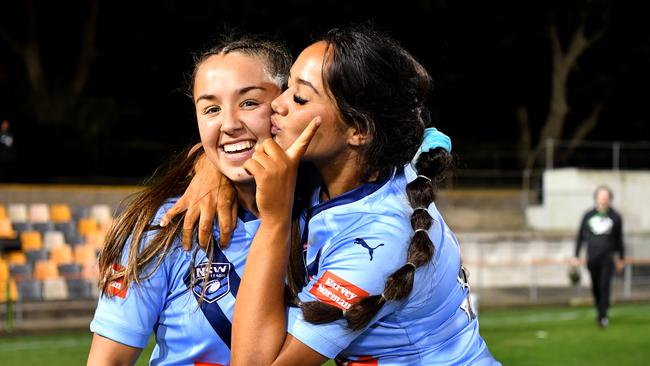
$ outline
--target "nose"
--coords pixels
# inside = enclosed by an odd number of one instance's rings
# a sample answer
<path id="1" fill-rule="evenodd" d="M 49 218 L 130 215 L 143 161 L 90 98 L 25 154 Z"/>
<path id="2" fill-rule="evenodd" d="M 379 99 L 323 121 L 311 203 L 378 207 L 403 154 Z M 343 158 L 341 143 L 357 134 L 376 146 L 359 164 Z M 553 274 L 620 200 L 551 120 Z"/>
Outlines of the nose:
<path id="1" fill-rule="evenodd" d="M 274 99 L 271 103 L 271 105 L 273 112 L 286 117 L 287 111 L 286 105 L 285 101 L 288 90 L 286 90 L 280 95 Z"/>
<path id="2" fill-rule="evenodd" d="M 225 109 L 222 114 L 223 119 L 222 121 L 221 130 L 225 133 L 230 135 L 244 128 L 243 122 L 239 119 L 239 115 L 236 111 L 230 110 Z"/>

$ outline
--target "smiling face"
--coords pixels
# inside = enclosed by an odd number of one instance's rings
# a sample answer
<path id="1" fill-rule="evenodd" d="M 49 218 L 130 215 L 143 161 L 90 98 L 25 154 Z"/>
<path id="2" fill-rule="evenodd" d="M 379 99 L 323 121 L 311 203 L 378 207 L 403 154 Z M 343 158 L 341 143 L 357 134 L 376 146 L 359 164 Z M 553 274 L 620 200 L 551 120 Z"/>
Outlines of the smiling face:
<path id="1" fill-rule="evenodd" d="M 270 126 L 271 101 L 280 94 L 281 89 L 265 70 L 265 65 L 260 58 L 235 52 L 211 56 L 201 63 L 195 75 L 193 93 L 197 120 L 202 144 L 208 158 L 224 175 L 234 182 L 252 182 L 252 177 L 243 170 L 243 163 L 251 157 L 255 146 L 271 136 Z"/>
<path id="2" fill-rule="evenodd" d="M 342 121 L 336 104 L 323 83 L 323 65 L 328 53 L 326 42 L 317 42 L 304 50 L 292 66 L 288 82 L 288 88 L 277 98 L 273 102 L 272 130 L 276 141 L 282 148 L 286 149 L 292 144 L 313 118 L 320 116 L 322 122 L 302 159 L 313 162 L 318 165 L 331 165 L 342 157 L 349 156 L 349 146 L 357 143 L 352 136 L 354 131 Z"/>

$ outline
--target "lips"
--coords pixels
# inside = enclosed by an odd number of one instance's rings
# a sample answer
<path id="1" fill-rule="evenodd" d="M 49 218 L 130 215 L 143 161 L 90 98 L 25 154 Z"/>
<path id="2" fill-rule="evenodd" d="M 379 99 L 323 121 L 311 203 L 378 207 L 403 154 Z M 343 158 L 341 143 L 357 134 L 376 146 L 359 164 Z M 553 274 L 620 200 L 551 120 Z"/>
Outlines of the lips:
<path id="1" fill-rule="evenodd" d="M 275 114 L 271 116 L 271 133 L 272 135 L 276 135 L 280 130 L 280 129 L 277 125 L 275 118 Z"/>

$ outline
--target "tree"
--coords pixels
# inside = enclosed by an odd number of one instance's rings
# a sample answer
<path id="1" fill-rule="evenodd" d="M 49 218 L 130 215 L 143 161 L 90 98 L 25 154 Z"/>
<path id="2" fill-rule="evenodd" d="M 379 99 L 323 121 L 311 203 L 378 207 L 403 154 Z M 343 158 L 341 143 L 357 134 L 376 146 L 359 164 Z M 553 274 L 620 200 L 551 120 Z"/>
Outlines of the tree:
<path id="1" fill-rule="evenodd" d="M 535 143 L 533 143 L 533 132 L 529 118 L 527 106 L 523 105 L 517 108 L 517 118 L 521 133 L 519 153 L 520 160 L 529 173 L 541 159 L 541 154 L 548 139 L 558 140 L 564 136 L 565 126 L 570 110 L 568 99 L 568 82 L 571 72 L 577 68 L 579 58 L 602 37 L 606 28 L 603 24 L 597 30 L 586 33 L 587 21 L 593 8 L 587 6 L 594 2 L 588 2 L 578 9 L 578 24 L 570 33 L 569 41 L 563 47 L 560 29 L 557 23 L 552 23 L 547 26 L 546 34 L 550 43 L 551 61 L 551 79 L 548 111 Z M 571 153 L 597 125 L 599 116 L 603 107 L 602 103 L 596 102 L 589 114 L 580 121 L 570 137 L 568 149 L 565 153 L 565 157 Z"/>

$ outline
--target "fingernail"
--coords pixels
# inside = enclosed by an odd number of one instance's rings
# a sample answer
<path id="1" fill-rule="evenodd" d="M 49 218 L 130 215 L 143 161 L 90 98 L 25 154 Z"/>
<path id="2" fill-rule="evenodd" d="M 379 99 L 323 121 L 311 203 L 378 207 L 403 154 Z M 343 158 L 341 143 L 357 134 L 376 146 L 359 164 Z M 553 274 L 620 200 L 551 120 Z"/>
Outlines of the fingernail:
<path id="1" fill-rule="evenodd" d="M 165 227 L 168 223 L 168 219 L 165 217 L 164 216 L 161 220 L 159 225 L 162 227 Z"/>

